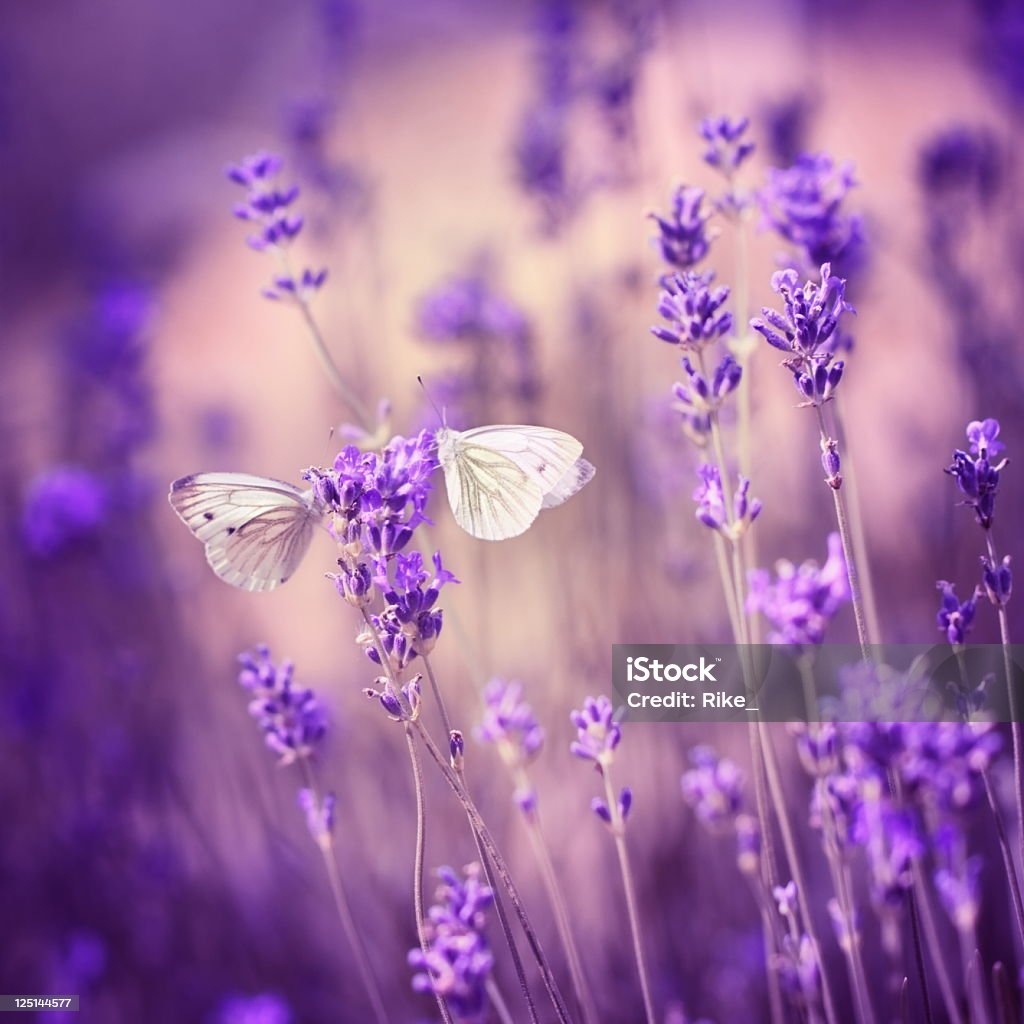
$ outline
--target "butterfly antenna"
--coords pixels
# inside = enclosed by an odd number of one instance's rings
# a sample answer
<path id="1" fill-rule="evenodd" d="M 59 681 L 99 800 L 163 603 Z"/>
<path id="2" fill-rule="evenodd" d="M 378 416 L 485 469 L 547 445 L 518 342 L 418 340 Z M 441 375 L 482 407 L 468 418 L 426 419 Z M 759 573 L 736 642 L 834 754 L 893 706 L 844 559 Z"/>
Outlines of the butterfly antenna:
<path id="1" fill-rule="evenodd" d="M 443 426 L 446 426 L 446 415 L 439 409 L 420 375 L 417 375 L 416 379 L 423 390 L 430 404 L 434 410 Z"/>

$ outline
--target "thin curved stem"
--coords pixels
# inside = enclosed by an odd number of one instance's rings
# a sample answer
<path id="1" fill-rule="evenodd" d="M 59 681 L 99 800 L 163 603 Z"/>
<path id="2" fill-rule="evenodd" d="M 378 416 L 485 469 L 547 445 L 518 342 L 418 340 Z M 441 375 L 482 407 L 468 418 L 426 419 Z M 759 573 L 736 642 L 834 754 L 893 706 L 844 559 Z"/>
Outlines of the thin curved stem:
<path id="1" fill-rule="evenodd" d="M 425 957 L 429 951 L 424 924 L 426 919 L 423 894 L 424 856 L 426 836 L 426 821 L 422 771 L 410 724 L 406 723 L 404 729 L 414 780 L 417 814 L 417 827 L 414 866 L 414 905 L 417 933 L 421 950 Z M 444 1024 L 452 1024 L 452 1019 L 443 996 L 434 987 L 433 991 L 440 1015 Z"/>
<path id="2" fill-rule="evenodd" d="M 605 788 L 606 801 L 611 820 L 611 830 L 614 840 L 622 879 L 633 946 L 640 983 L 647 1024 L 655 1024 L 655 1012 L 643 945 L 635 887 L 625 837 L 624 822 L 619 807 L 619 803 L 612 784 L 610 771 L 606 766 L 602 771 Z"/>
<path id="3" fill-rule="evenodd" d="M 325 833 L 317 845 L 321 853 L 334 904 L 350 947 L 355 957 L 360 977 L 378 1024 L 389 1024 L 389 1019 L 379 985 L 373 971 L 371 961 L 354 916 L 338 867 L 333 837 L 329 833 Z M 305 785 L 312 793 L 316 806 L 320 806 L 321 797 L 310 765 L 307 758 L 301 758 L 299 762 Z"/>
<path id="4" fill-rule="evenodd" d="M 491 859 L 494 867 L 508 895 L 541 974 L 547 992 L 561 1024 L 570 1024 L 571 1019 L 538 936 L 531 923 L 520 895 L 506 863 L 478 809 L 459 778 L 420 723 L 413 721 L 412 726 L 445 779 L 467 813 L 473 830 Z"/>

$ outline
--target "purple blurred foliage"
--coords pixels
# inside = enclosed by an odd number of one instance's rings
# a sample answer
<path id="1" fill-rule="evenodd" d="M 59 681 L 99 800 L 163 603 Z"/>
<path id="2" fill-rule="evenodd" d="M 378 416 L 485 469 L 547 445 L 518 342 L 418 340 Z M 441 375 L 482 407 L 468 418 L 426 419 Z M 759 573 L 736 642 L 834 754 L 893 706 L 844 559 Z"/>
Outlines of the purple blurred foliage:
<path id="1" fill-rule="evenodd" d="M 448 279 L 419 299 L 416 317 L 417 334 L 425 341 L 450 351 L 455 363 L 429 379 L 429 397 L 445 413 L 447 423 L 459 430 L 497 418 L 498 410 L 514 419 L 526 418 L 540 396 L 539 371 L 532 328 L 526 313 L 492 286 L 484 269 Z M 422 414 L 428 423 L 436 423 L 436 414 L 432 408 Z"/>

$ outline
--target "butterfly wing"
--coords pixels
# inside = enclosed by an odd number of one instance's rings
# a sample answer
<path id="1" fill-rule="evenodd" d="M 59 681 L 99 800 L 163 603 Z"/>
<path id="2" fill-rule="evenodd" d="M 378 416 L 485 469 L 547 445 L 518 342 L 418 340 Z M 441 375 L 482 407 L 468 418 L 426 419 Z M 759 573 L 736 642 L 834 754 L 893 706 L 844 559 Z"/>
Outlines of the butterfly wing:
<path id="1" fill-rule="evenodd" d="M 584 445 L 571 435 L 554 429 L 527 425 L 493 425 L 471 429 L 458 436 L 464 444 L 478 445 L 505 456 L 517 465 L 539 488 L 543 497 L 556 489 L 565 476 L 582 455 Z"/>
<path id="2" fill-rule="evenodd" d="M 554 487 L 544 494 L 542 508 L 549 509 L 560 505 L 579 491 L 592 479 L 596 472 L 594 465 L 584 458 L 579 457 Z"/>
<path id="3" fill-rule="evenodd" d="M 169 501 L 174 510 L 194 535 L 204 543 L 207 560 L 214 572 L 228 584 L 250 591 L 272 590 L 292 576 L 308 549 L 319 514 L 308 496 L 291 484 L 267 478 L 234 473 L 203 473 L 176 480 L 171 486 Z"/>
<path id="4" fill-rule="evenodd" d="M 504 540 L 521 534 L 530 526 L 540 512 L 543 494 L 538 484 L 514 461 L 500 451 L 465 439 L 465 435 L 448 430 L 439 444 L 439 458 L 443 466 L 449 503 L 457 523 L 472 536 L 486 540 Z"/>

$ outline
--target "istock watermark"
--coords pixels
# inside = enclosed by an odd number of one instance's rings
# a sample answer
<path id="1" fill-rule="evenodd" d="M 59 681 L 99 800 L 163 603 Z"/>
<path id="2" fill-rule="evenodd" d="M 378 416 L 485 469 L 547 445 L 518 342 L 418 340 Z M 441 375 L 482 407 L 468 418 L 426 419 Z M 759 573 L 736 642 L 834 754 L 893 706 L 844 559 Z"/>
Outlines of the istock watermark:
<path id="1" fill-rule="evenodd" d="M 803 648 L 762 645 L 644 645 L 618 644 L 613 646 L 613 689 L 626 721 L 691 722 L 744 721 L 756 716 L 766 721 L 1010 721 L 1009 685 L 1016 687 L 1015 707 L 1024 710 L 1024 646 L 968 645 L 955 649 L 947 645 L 886 645 L 869 648 L 867 660 L 858 645 L 825 645 Z"/>

